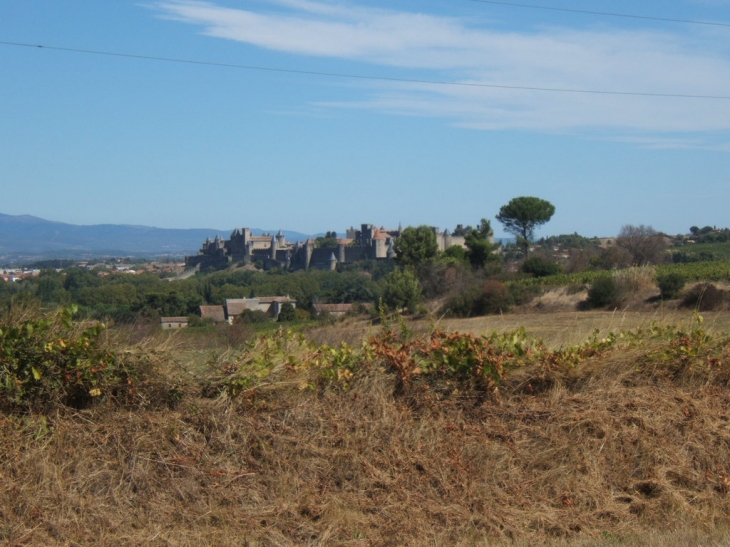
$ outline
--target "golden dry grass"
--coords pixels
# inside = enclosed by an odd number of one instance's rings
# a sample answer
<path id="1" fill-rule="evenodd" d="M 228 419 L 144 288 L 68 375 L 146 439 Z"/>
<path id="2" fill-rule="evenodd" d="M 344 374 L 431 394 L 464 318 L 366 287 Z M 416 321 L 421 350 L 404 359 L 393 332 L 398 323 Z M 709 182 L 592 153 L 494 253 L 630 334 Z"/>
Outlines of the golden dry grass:
<path id="1" fill-rule="evenodd" d="M 485 545 L 589 542 L 649 537 L 668 526 L 681 533 L 722 538 L 718 528 L 728 523 L 728 505 L 725 460 L 730 441 L 726 422 L 727 395 L 705 390 L 671 390 L 665 387 L 639 386 L 628 391 L 614 384 L 576 392 L 558 388 L 538 397 L 510 397 L 475 407 L 465 401 L 454 401 L 439 408 L 422 408 L 393 400 L 389 381 L 377 376 L 364 379 L 349 393 L 268 397 L 239 406 L 223 401 L 201 401 L 182 410 L 165 413 L 84 412 L 56 416 L 50 419 L 5 417 L 1 426 L 6 457 L 0 469 L 3 479 L 1 510 L 3 539 L 10 544 L 57 545 Z"/>
<path id="2" fill-rule="evenodd" d="M 302 390 L 296 377 L 249 392 L 238 400 L 204 398 L 191 389 L 174 410 L 151 407 L 133 411 L 107 407 L 84 411 L 61 410 L 49 416 L 0 414 L 0 541 L 8 545 L 78 545 L 423 546 L 499 546 L 728 545 L 730 517 L 730 391 L 726 383 L 640 372 L 636 366 L 647 348 L 627 347 L 587 361 L 572 370 L 550 370 L 538 365 L 511 374 L 495 396 L 478 396 L 465 389 L 442 397 L 425 390 L 397 396 L 391 374 L 377 368 L 357 376 L 350 389 L 328 386 Z M 440 321 L 440 328 L 473 332 L 507 331 L 521 326 L 553 347 L 584 341 L 596 328 L 602 332 L 648 326 L 652 321 L 692 325 L 691 313 L 568 312 Z M 311 334 L 333 344 L 344 338 L 356 342 L 377 329 L 360 320 L 350 320 Z M 169 363 L 177 371 L 187 349 L 178 335 L 146 339 L 147 349 L 168 350 L 177 358 Z M 728 314 L 706 315 L 707 330 L 730 332 Z M 409 325 L 416 331 L 430 329 L 429 321 Z"/>
<path id="3" fill-rule="evenodd" d="M 597 330 L 602 338 L 608 333 L 649 327 L 654 323 L 663 326 L 676 325 L 690 330 L 695 322 L 692 310 L 660 307 L 646 311 L 615 310 L 611 311 L 584 311 L 566 310 L 546 312 L 528 311 L 463 319 L 459 318 L 434 317 L 406 322 L 407 326 L 418 333 L 428 332 L 435 326 L 448 332 L 467 332 L 477 334 L 488 334 L 494 331 L 501 333 L 524 328 L 530 338 L 542 339 L 549 348 L 556 348 L 583 343 Z M 356 346 L 364 339 L 378 332 L 379 327 L 368 320 L 360 318 L 352 318 L 329 326 L 315 328 L 307 332 L 308 337 L 320 343 L 335 345 L 342 341 Z M 703 327 L 710 333 L 730 332 L 730 311 L 702 312 L 704 320 Z"/>
<path id="4" fill-rule="evenodd" d="M 449 331 L 469 332 L 481 334 L 493 331 L 504 332 L 524 327 L 530 337 L 543 339 L 548 347 L 554 348 L 581 343 L 589 338 L 596 329 L 602 338 L 610 331 L 618 333 L 622 330 L 634 330 L 641 327 L 648 328 L 653 322 L 662 326 L 675 325 L 690 329 L 695 322 L 692 310 L 660 309 L 647 312 L 639 312 L 618 310 L 612 311 L 565 311 L 546 313 L 507 314 L 499 316 L 490 316 L 467 319 L 443 319 L 438 322 L 439 326 Z M 705 330 L 712 333 L 730 332 L 730 312 L 703 312 Z"/>

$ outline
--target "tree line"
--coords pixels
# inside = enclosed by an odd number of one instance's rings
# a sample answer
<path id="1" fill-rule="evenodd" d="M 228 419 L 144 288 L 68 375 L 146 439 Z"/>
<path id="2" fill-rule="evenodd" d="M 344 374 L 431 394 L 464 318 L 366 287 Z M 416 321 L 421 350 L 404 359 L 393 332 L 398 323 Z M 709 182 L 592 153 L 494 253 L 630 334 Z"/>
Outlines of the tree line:
<path id="1" fill-rule="evenodd" d="M 424 300 L 445 299 L 444 313 L 467 315 L 501 312 L 530 299 L 536 288 L 509 282 L 522 277 L 545 277 L 561 273 L 618 269 L 633 265 L 657 264 L 671 259 L 668 237 L 649 226 L 623 226 L 616 238 L 608 242 L 573 234 L 548 237 L 535 241 L 535 230 L 550 220 L 556 211 L 554 205 L 537 197 L 516 197 L 501 208 L 495 217 L 516 240 L 515 244 L 494 244 L 491 222 L 483 217 L 475 226 L 459 224 L 452 233 L 464 237 L 465 246 L 456 245 L 439 252 L 434 228 L 424 225 L 406 227 L 395 242 L 396 260 L 374 260 L 339 265 L 337 271 L 309 271 L 291 272 L 279 269 L 268 271 L 231 268 L 172 281 L 153 273 L 109 275 L 105 271 L 75 267 L 60 271 L 50 268 L 43 269 L 38 277 L 14 283 L 0 282 L 0 303 L 32 301 L 49 306 L 75 304 L 88 316 L 125 322 L 169 316 L 197 315 L 200 305 L 221 305 L 226 299 L 286 295 L 296 300 L 299 315 L 312 310 L 315 303 L 382 303 L 390 309 L 418 312 Z M 690 230 L 694 239 L 723 237 L 726 231 L 694 227 Z M 336 232 L 328 232 L 318 243 L 324 247 L 337 243 Z"/>

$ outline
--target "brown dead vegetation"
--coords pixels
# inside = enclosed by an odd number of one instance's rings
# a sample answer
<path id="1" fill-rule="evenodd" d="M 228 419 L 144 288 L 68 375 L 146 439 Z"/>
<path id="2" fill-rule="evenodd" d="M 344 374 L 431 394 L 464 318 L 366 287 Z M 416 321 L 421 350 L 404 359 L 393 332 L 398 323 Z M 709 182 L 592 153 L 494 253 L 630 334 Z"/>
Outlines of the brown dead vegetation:
<path id="1" fill-rule="evenodd" d="M 305 389 L 307 378 L 279 378 L 236 399 L 206 399 L 189 392 L 175 409 L 125 410 L 109 406 L 83 411 L 60 410 L 50 415 L 0 414 L 0 541 L 10 545 L 236 545 L 269 546 L 308 545 L 436 546 L 537 545 L 725 545 L 730 516 L 730 426 L 728 378 L 722 375 L 679 375 L 637 366 L 647 349 L 626 347 L 559 372 L 536 364 L 509 375 L 496 394 L 486 395 L 458 388 L 441 397 L 423 385 L 408 394 L 395 394 L 392 374 L 376 367 L 355 377 L 348 390 L 334 384 Z"/>

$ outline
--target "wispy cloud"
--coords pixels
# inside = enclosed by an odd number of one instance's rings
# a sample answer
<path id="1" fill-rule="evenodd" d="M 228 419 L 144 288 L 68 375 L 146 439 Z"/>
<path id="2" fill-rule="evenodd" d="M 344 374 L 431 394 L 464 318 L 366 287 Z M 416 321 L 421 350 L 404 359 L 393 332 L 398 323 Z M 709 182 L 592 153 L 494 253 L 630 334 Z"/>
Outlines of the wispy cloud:
<path id="1" fill-rule="evenodd" d="M 459 18 L 364 7 L 338 1 L 270 0 L 259 10 L 226 8 L 210 2 L 166 0 L 154 4 L 164 16 L 202 27 L 205 34 L 294 55 L 341 59 L 403 69 L 403 77 L 455 81 L 476 84 L 653 93 L 730 96 L 730 62 L 726 46 L 728 34 L 708 34 L 704 38 L 686 34 L 641 30 L 545 28 L 507 31 L 494 29 Z M 364 84 L 362 100 L 326 104 L 332 107 L 364 108 L 410 115 L 443 117 L 457 125 L 478 129 L 522 129 L 544 131 L 603 129 L 666 135 L 655 139 L 656 146 L 667 146 L 666 133 L 724 132 L 730 129 L 730 100 L 646 97 L 436 85 L 381 82 L 377 85 Z"/>

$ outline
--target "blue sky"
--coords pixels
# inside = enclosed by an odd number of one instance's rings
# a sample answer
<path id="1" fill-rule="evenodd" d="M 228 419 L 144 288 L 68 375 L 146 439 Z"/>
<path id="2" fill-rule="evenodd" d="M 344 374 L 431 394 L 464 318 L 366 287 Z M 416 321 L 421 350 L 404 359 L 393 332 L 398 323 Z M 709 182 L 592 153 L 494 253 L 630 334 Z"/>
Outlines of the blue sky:
<path id="1" fill-rule="evenodd" d="M 4 0 L 0 5 L 0 213 L 25 214 L 76 224 L 141 224 L 161 227 L 230 229 L 243 226 L 314 233 L 366 223 L 389 226 L 427 224 L 448 228 L 489 218 L 498 237 L 504 234 L 494 215 L 513 197 L 531 194 L 553 202 L 557 213 L 537 236 L 576 232 L 588 236 L 614 236 L 624 224 L 646 224 L 671 234 L 686 232 L 691 225 L 727 226 L 730 197 L 730 0 L 629 1 L 625 0 L 530 0 L 523 3 L 549 7 L 723 23 L 707 25 L 537 9 L 466 0 L 373 1 L 327 0 L 248 0 L 192 1 Z M 67 51 L 60 48 L 214 63 L 220 66 Z M 612 92 L 582 93 L 527 88 Z"/>

